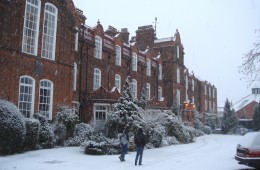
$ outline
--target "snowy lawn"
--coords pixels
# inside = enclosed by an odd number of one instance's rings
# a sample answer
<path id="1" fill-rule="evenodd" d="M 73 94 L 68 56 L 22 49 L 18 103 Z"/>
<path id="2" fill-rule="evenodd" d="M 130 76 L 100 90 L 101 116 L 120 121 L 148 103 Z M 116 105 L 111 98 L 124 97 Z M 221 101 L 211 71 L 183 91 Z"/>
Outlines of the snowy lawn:
<path id="1" fill-rule="evenodd" d="M 26 152 L 26 153 L 9 156 L 0 156 L 0 170 L 104 170 L 114 170 L 118 169 L 129 170 L 134 168 L 148 170 L 204 170 L 248 170 L 253 168 L 238 164 L 234 158 L 237 142 L 240 140 L 241 136 L 223 135 L 205 135 L 196 139 L 196 143 L 175 145 L 172 146 L 155 149 L 144 150 L 143 161 L 143 166 L 134 166 L 135 152 L 131 152 L 126 155 L 126 162 L 120 162 L 117 155 L 98 156 L 86 155 L 84 154 L 82 149 L 78 147 L 62 148 L 49 149 Z"/>

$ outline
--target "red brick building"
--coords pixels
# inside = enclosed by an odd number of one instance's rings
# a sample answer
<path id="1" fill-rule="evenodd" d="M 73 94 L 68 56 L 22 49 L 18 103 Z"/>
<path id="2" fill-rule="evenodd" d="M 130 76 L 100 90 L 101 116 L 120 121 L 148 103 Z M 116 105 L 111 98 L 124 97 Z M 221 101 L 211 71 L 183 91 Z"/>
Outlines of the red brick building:
<path id="1" fill-rule="evenodd" d="M 148 106 L 152 108 L 170 108 L 176 100 L 181 105 L 184 101 L 194 103 L 199 111 L 203 113 L 208 112 L 216 113 L 217 103 L 217 88 L 206 81 L 200 80 L 186 68 L 184 61 L 184 50 L 178 29 L 173 37 L 157 39 L 154 28 L 150 25 L 138 27 L 136 34 L 129 42 L 129 31 L 126 27 L 119 31 L 110 25 L 106 31 L 98 20 L 96 27 L 87 27 L 87 21 L 82 11 L 76 8 L 71 0 L 19 0 L 15 1 L 1 0 L 0 5 L 0 15 L 2 19 L 0 26 L 0 66 L 1 70 L 0 85 L 0 98 L 8 100 L 16 104 L 25 116 L 30 117 L 36 112 L 43 113 L 51 120 L 61 105 L 73 105 L 83 121 L 92 121 L 97 124 L 102 123 L 106 120 L 106 113 L 112 109 L 112 104 L 118 100 L 127 76 L 131 76 L 133 95 L 137 100 L 140 98 L 142 89 L 146 89 Z"/>

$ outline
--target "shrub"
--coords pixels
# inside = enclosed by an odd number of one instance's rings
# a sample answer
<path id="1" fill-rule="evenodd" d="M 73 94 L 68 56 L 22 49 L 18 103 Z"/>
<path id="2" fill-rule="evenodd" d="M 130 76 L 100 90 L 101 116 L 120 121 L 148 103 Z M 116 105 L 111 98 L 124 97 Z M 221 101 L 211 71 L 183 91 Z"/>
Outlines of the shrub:
<path id="1" fill-rule="evenodd" d="M 66 106 L 63 106 L 60 112 L 57 112 L 55 119 L 54 126 L 54 128 L 58 128 L 57 131 L 55 130 L 56 133 L 57 132 L 58 139 L 60 137 L 59 141 L 60 139 L 61 141 L 64 137 L 64 134 L 61 133 L 65 130 L 65 139 L 67 139 L 71 137 L 73 137 L 73 133 L 74 133 L 75 126 L 79 121 L 79 116 L 74 113 L 73 109 L 70 108 Z M 59 125 L 62 124 L 64 125 L 64 127 Z"/>
<path id="2" fill-rule="evenodd" d="M 211 134 L 212 130 L 210 126 L 203 126 L 203 132 L 206 134 Z"/>
<path id="3" fill-rule="evenodd" d="M 56 141 L 55 140 L 55 136 L 53 130 L 51 126 L 48 122 L 46 117 L 44 115 L 37 113 L 35 115 L 34 113 L 34 118 L 38 120 L 39 120 L 40 123 L 39 138 L 38 142 L 41 148 L 50 148 L 54 147 Z"/>
<path id="4" fill-rule="evenodd" d="M 26 133 L 25 122 L 24 117 L 20 112 L 18 108 L 13 104 L 9 102 L 4 100 L 0 100 L 0 154 L 10 154 L 22 151 L 22 148 Z"/>
<path id="5" fill-rule="evenodd" d="M 119 154 L 121 151 L 121 147 L 118 139 L 111 139 L 107 138 L 102 134 L 96 134 L 92 136 L 91 135 L 90 140 L 87 140 L 81 144 L 81 147 L 84 148 L 85 154 L 96 155 L 106 155 Z"/>
<path id="6" fill-rule="evenodd" d="M 69 139 L 65 142 L 65 146 L 80 146 L 81 143 L 84 142 L 85 138 L 87 140 L 91 139 L 89 138 L 93 135 L 94 129 L 88 124 L 82 123 L 75 125 L 74 137 Z"/>
<path id="7" fill-rule="evenodd" d="M 24 144 L 24 150 L 33 150 L 37 148 L 38 141 L 39 137 L 40 123 L 37 119 L 31 119 L 27 118 L 25 119 L 26 127 L 26 136 Z"/>

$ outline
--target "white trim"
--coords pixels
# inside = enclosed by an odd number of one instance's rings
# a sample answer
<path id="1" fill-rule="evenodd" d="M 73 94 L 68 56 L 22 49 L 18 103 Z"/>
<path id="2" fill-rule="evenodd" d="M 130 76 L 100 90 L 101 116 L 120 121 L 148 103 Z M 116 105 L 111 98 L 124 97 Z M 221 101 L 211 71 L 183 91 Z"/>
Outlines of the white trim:
<path id="1" fill-rule="evenodd" d="M 151 76 L 151 62 L 148 58 L 146 62 L 147 66 L 146 73 L 147 76 Z"/>
<path id="2" fill-rule="evenodd" d="M 177 77 L 176 78 L 176 82 L 179 83 L 180 83 L 180 69 L 178 67 L 176 70 Z"/>
<path id="3" fill-rule="evenodd" d="M 47 105 L 49 104 L 49 114 L 48 112 L 49 116 L 47 118 L 49 119 L 47 120 L 52 120 L 52 116 L 53 100 L 53 88 L 54 90 L 53 86 L 54 86 L 52 81 L 51 81 L 47 79 L 42 79 L 41 81 L 40 79 L 39 88 L 39 98 L 38 109 L 39 113 L 41 112 L 40 109 L 40 100 L 41 94 L 40 90 L 41 92 L 41 87 L 43 87 L 43 89 L 47 89 L 50 90 L 50 99 L 49 103 L 43 103 L 43 104 L 47 104 Z M 50 83 L 50 87 L 41 86 L 41 82 L 42 82 L 45 81 L 49 83 Z M 45 95 L 44 97 L 46 97 Z"/>
<path id="4" fill-rule="evenodd" d="M 35 5 L 31 3 L 26 0 L 25 8 L 24 21 L 23 31 L 22 48 L 22 52 L 33 55 L 37 56 L 38 48 L 38 44 L 39 28 L 40 19 L 41 5 L 41 0 L 35 0 L 36 3 L 36 1 L 38 2 L 38 6 Z M 35 40 L 33 44 L 32 44 L 34 48 L 33 52 L 29 51 L 28 50 L 25 43 L 28 39 L 24 37 L 28 37 L 24 34 L 29 31 L 28 26 L 26 29 L 27 22 L 25 21 L 31 21 L 32 24 L 32 20 L 28 20 L 26 19 L 30 17 L 27 16 L 27 5 L 31 7 L 29 8 L 37 8 L 38 11 L 35 25 L 36 25 L 35 31 L 34 40 Z M 32 38 L 31 36 L 30 38 Z"/>
<path id="5" fill-rule="evenodd" d="M 77 75 L 78 73 L 77 68 L 77 64 L 78 63 L 74 62 L 73 76 L 73 90 L 76 91 L 77 89 Z"/>
<path id="6" fill-rule="evenodd" d="M 29 93 L 25 93 L 25 92 L 24 90 L 23 94 L 30 94 L 31 96 L 31 101 L 28 102 L 32 104 L 31 105 L 29 112 L 30 111 L 29 115 L 23 115 L 28 118 L 28 117 L 31 118 L 33 116 L 34 112 L 35 95 L 35 79 L 29 76 L 25 75 L 24 75 L 20 77 L 19 84 L 18 102 L 18 107 L 22 114 L 24 114 L 22 110 L 20 109 L 24 109 L 20 107 L 20 102 L 21 102 L 20 98 L 23 97 L 28 97 L 28 95 L 19 96 L 21 95 L 21 86 L 26 87 L 28 87 L 28 91 L 31 86 L 31 91 L 33 92 Z M 26 78 L 30 80 L 31 82 L 32 80 L 32 84 L 22 83 L 21 84 L 21 80 L 22 78 Z M 26 101 L 21 101 L 24 103 L 26 103 Z M 27 111 L 27 108 L 26 109 Z"/>
<path id="7" fill-rule="evenodd" d="M 101 85 L 101 70 L 97 68 L 94 68 L 93 83 L 93 89 L 94 91 L 98 89 Z M 96 79 L 97 78 L 99 79 Z"/>
<path id="8" fill-rule="evenodd" d="M 119 74 L 115 74 L 115 87 L 119 90 L 117 91 L 121 92 L 121 76 Z"/>
<path id="9" fill-rule="evenodd" d="M 116 65 L 121 66 L 121 47 L 117 45 L 116 46 L 115 50 L 116 48 L 116 63 L 115 61 Z"/>
<path id="10" fill-rule="evenodd" d="M 132 71 L 137 71 L 137 54 L 135 53 L 133 53 L 132 58 L 132 64 L 131 62 L 132 66 Z"/>
<path id="11" fill-rule="evenodd" d="M 94 56 L 95 58 L 102 59 L 102 38 L 98 36 L 95 36 L 95 43 Z"/>
<path id="12" fill-rule="evenodd" d="M 44 58 L 52 60 L 55 60 L 56 42 L 57 27 L 58 9 L 56 6 L 50 3 L 46 3 L 45 5 L 44 14 L 43 26 L 42 39 L 42 52 L 41 56 Z M 50 28 L 50 27 L 47 23 L 47 26 L 44 24 L 46 24 L 45 20 L 46 21 L 50 24 L 53 22 L 54 22 L 54 28 Z M 46 20 L 46 16 L 48 16 L 55 17 L 54 21 L 51 21 L 50 21 L 48 17 Z M 47 7 L 55 9 L 53 10 L 55 11 L 49 11 L 46 9 Z M 46 38 L 50 39 L 53 38 L 51 42 L 51 39 L 49 42 L 48 40 L 44 41 L 45 39 Z M 47 30 L 47 34 L 44 33 L 45 27 Z M 51 35 L 52 32 L 55 35 Z M 51 56 L 49 56 L 49 53 L 51 53 Z M 46 47 L 45 49 L 43 48 Z M 48 49 L 51 48 L 53 49 Z"/>
<path id="13" fill-rule="evenodd" d="M 146 83 L 146 95 L 148 102 L 150 99 L 150 92 L 151 94 L 150 84 L 148 83 Z"/>
<path id="14" fill-rule="evenodd" d="M 161 80 L 162 80 L 162 66 L 163 65 L 159 64 L 159 68 L 158 79 Z"/>

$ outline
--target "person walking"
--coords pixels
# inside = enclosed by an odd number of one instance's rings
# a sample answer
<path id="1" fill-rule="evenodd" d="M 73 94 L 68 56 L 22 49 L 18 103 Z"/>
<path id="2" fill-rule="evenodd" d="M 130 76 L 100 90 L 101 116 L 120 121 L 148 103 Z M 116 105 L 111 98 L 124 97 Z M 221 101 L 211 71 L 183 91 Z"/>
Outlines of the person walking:
<path id="1" fill-rule="evenodd" d="M 142 159 L 144 147 L 146 143 L 146 138 L 142 128 L 139 128 L 136 135 L 135 134 L 134 140 L 136 147 L 136 153 L 135 164 L 136 166 L 138 162 L 139 165 L 142 165 Z M 139 158 L 139 163 L 138 161 Z"/>
<path id="2" fill-rule="evenodd" d="M 119 158 L 121 162 L 125 161 L 125 154 L 127 153 L 128 149 L 128 142 L 129 140 L 128 135 L 126 130 L 128 126 L 126 125 L 124 130 L 123 131 L 122 135 L 120 137 L 121 153 L 121 156 L 120 154 Z"/>

